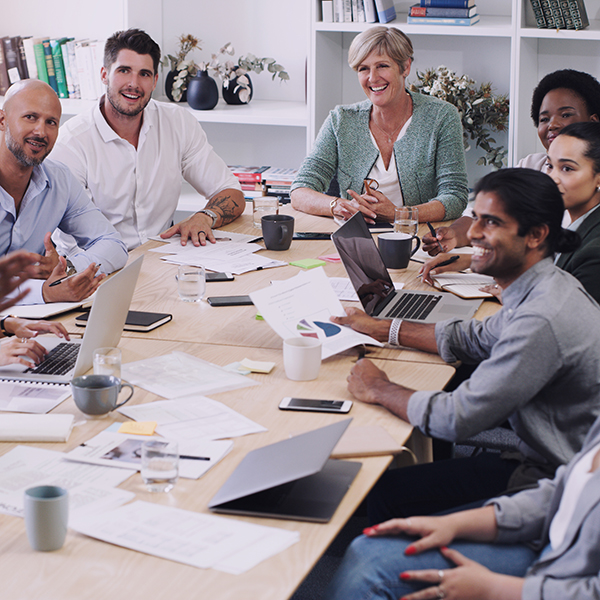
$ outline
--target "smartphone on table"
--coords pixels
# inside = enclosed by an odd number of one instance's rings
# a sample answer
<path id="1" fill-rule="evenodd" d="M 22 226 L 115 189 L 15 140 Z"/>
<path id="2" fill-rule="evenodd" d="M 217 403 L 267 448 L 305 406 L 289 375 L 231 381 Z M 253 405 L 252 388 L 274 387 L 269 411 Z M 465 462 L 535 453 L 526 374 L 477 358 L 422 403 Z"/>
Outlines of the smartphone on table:
<path id="1" fill-rule="evenodd" d="M 279 405 L 279 409 L 284 410 L 290 410 L 339 413 L 348 413 L 353 405 L 352 401 L 346 400 L 337 400 L 315 399 L 285 397 Z"/>

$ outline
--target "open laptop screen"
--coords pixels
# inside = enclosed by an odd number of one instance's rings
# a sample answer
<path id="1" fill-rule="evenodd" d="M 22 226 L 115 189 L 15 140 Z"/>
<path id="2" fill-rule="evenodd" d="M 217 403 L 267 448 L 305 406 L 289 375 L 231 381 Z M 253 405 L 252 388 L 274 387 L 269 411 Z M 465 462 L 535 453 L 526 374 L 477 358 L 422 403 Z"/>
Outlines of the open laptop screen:
<path id="1" fill-rule="evenodd" d="M 384 302 L 389 294 L 394 292 L 394 286 L 377 247 L 361 213 L 359 212 L 346 222 L 332 235 L 332 239 L 366 313 L 370 315 L 378 314 L 377 307 Z"/>

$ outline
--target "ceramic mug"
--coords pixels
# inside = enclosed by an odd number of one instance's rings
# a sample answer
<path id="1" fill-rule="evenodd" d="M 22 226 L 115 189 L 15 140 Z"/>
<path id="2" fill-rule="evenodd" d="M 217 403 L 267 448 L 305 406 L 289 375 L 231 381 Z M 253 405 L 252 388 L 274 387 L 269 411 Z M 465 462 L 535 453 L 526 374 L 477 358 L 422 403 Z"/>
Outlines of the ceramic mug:
<path id="1" fill-rule="evenodd" d="M 86 375 L 74 378 L 71 383 L 71 389 L 74 401 L 79 410 L 85 414 L 94 417 L 103 416 L 115 409 L 123 405 L 132 397 L 134 390 L 130 384 L 119 379 L 111 375 Z M 118 404 L 118 397 L 123 386 L 130 388 L 130 395 L 123 401 Z"/>
<path id="2" fill-rule="evenodd" d="M 410 236 L 404 233 L 388 233 L 379 234 L 378 241 L 379 250 L 385 265 L 388 269 L 403 269 L 407 268 L 410 258 L 420 248 L 420 239 L 416 236 Z M 416 244 L 413 249 L 413 243 L 416 239 Z"/>
<path id="3" fill-rule="evenodd" d="M 262 233 L 266 248 L 270 250 L 283 251 L 289 249 L 291 244 L 294 230 L 294 217 L 287 215 L 274 215 L 269 215 L 263 216 L 261 220 L 262 226 Z"/>
<path id="4" fill-rule="evenodd" d="M 310 337 L 295 337 L 286 339 L 283 341 L 283 357 L 285 373 L 288 379 L 296 381 L 308 381 L 316 379 L 320 369 L 322 357 L 322 345 L 320 340 Z"/>
<path id="5" fill-rule="evenodd" d="M 51 485 L 44 485 L 27 489 L 24 494 L 24 514 L 27 537 L 32 548 L 37 551 L 51 551 L 59 549 L 63 546 L 67 532 L 68 516 L 68 493 L 66 489 Z"/>

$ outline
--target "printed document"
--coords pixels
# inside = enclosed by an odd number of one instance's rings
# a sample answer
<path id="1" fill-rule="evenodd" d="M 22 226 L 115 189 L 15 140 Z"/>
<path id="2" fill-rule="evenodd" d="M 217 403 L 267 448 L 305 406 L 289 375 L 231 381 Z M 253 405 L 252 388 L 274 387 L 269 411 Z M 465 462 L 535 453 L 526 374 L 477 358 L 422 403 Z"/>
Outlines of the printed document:
<path id="1" fill-rule="evenodd" d="M 337 325 L 330 321 L 330 316 L 342 316 L 346 314 L 322 267 L 317 267 L 284 281 L 278 281 L 266 288 L 250 293 L 251 299 L 262 316 L 279 336 L 284 339 L 292 337 L 310 337 L 320 339 L 322 343 L 322 359 L 326 358 L 360 344 L 383 345 L 373 338 L 356 332 L 349 327 Z"/>
<path id="2" fill-rule="evenodd" d="M 70 396 L 70 390 L 68 386 L 38 382 L 24 382 L 16 381 L 0 381 L 0 411 L 31 413 L 47 413 Z"/>
<path id="3" fill-rule="evenodd" d="M 281 529 L 253 524 L 233 519 L 204 514 L 142 501 L 138 501 L 92 517 L 81 517 L 69 524 L 76 531 L 103 541 L 141 552 L 200 568 L 214 568 L 235 574 L 244 572 L 266 559 L 299 541 L 299 533 Z"/>

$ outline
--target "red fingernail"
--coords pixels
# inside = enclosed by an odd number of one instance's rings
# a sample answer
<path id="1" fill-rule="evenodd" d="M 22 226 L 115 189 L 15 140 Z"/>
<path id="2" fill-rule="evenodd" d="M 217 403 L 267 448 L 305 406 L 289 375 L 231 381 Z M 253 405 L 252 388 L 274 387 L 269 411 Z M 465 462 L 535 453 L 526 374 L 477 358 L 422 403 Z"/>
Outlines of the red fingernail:
<path id="1" fill-rule="evenodd" d="M 441 548 L 442 551 L 447 551 L 448 549 L 448 547 L 444 546 L 442 547 Z"/>
<path id="2" fill-rule="evenodd" d="M 408 546 L 405 551 L 405 555 L 412 555 L 416 553 L 416 548 L 413 546 Z"/>
<path id="3" fill-rule="evenodd" d="M 400 575 L 400 579 L 403 580 L 408 580 L 412 577 L 407 573 L 401 573 Z"/>
<path id="4" fill-rule="evenodd" d="M 370 535 L 376 531 L 375 527 L 368 527 L 363 530 L 363 534 L 366 535 Z"/>

